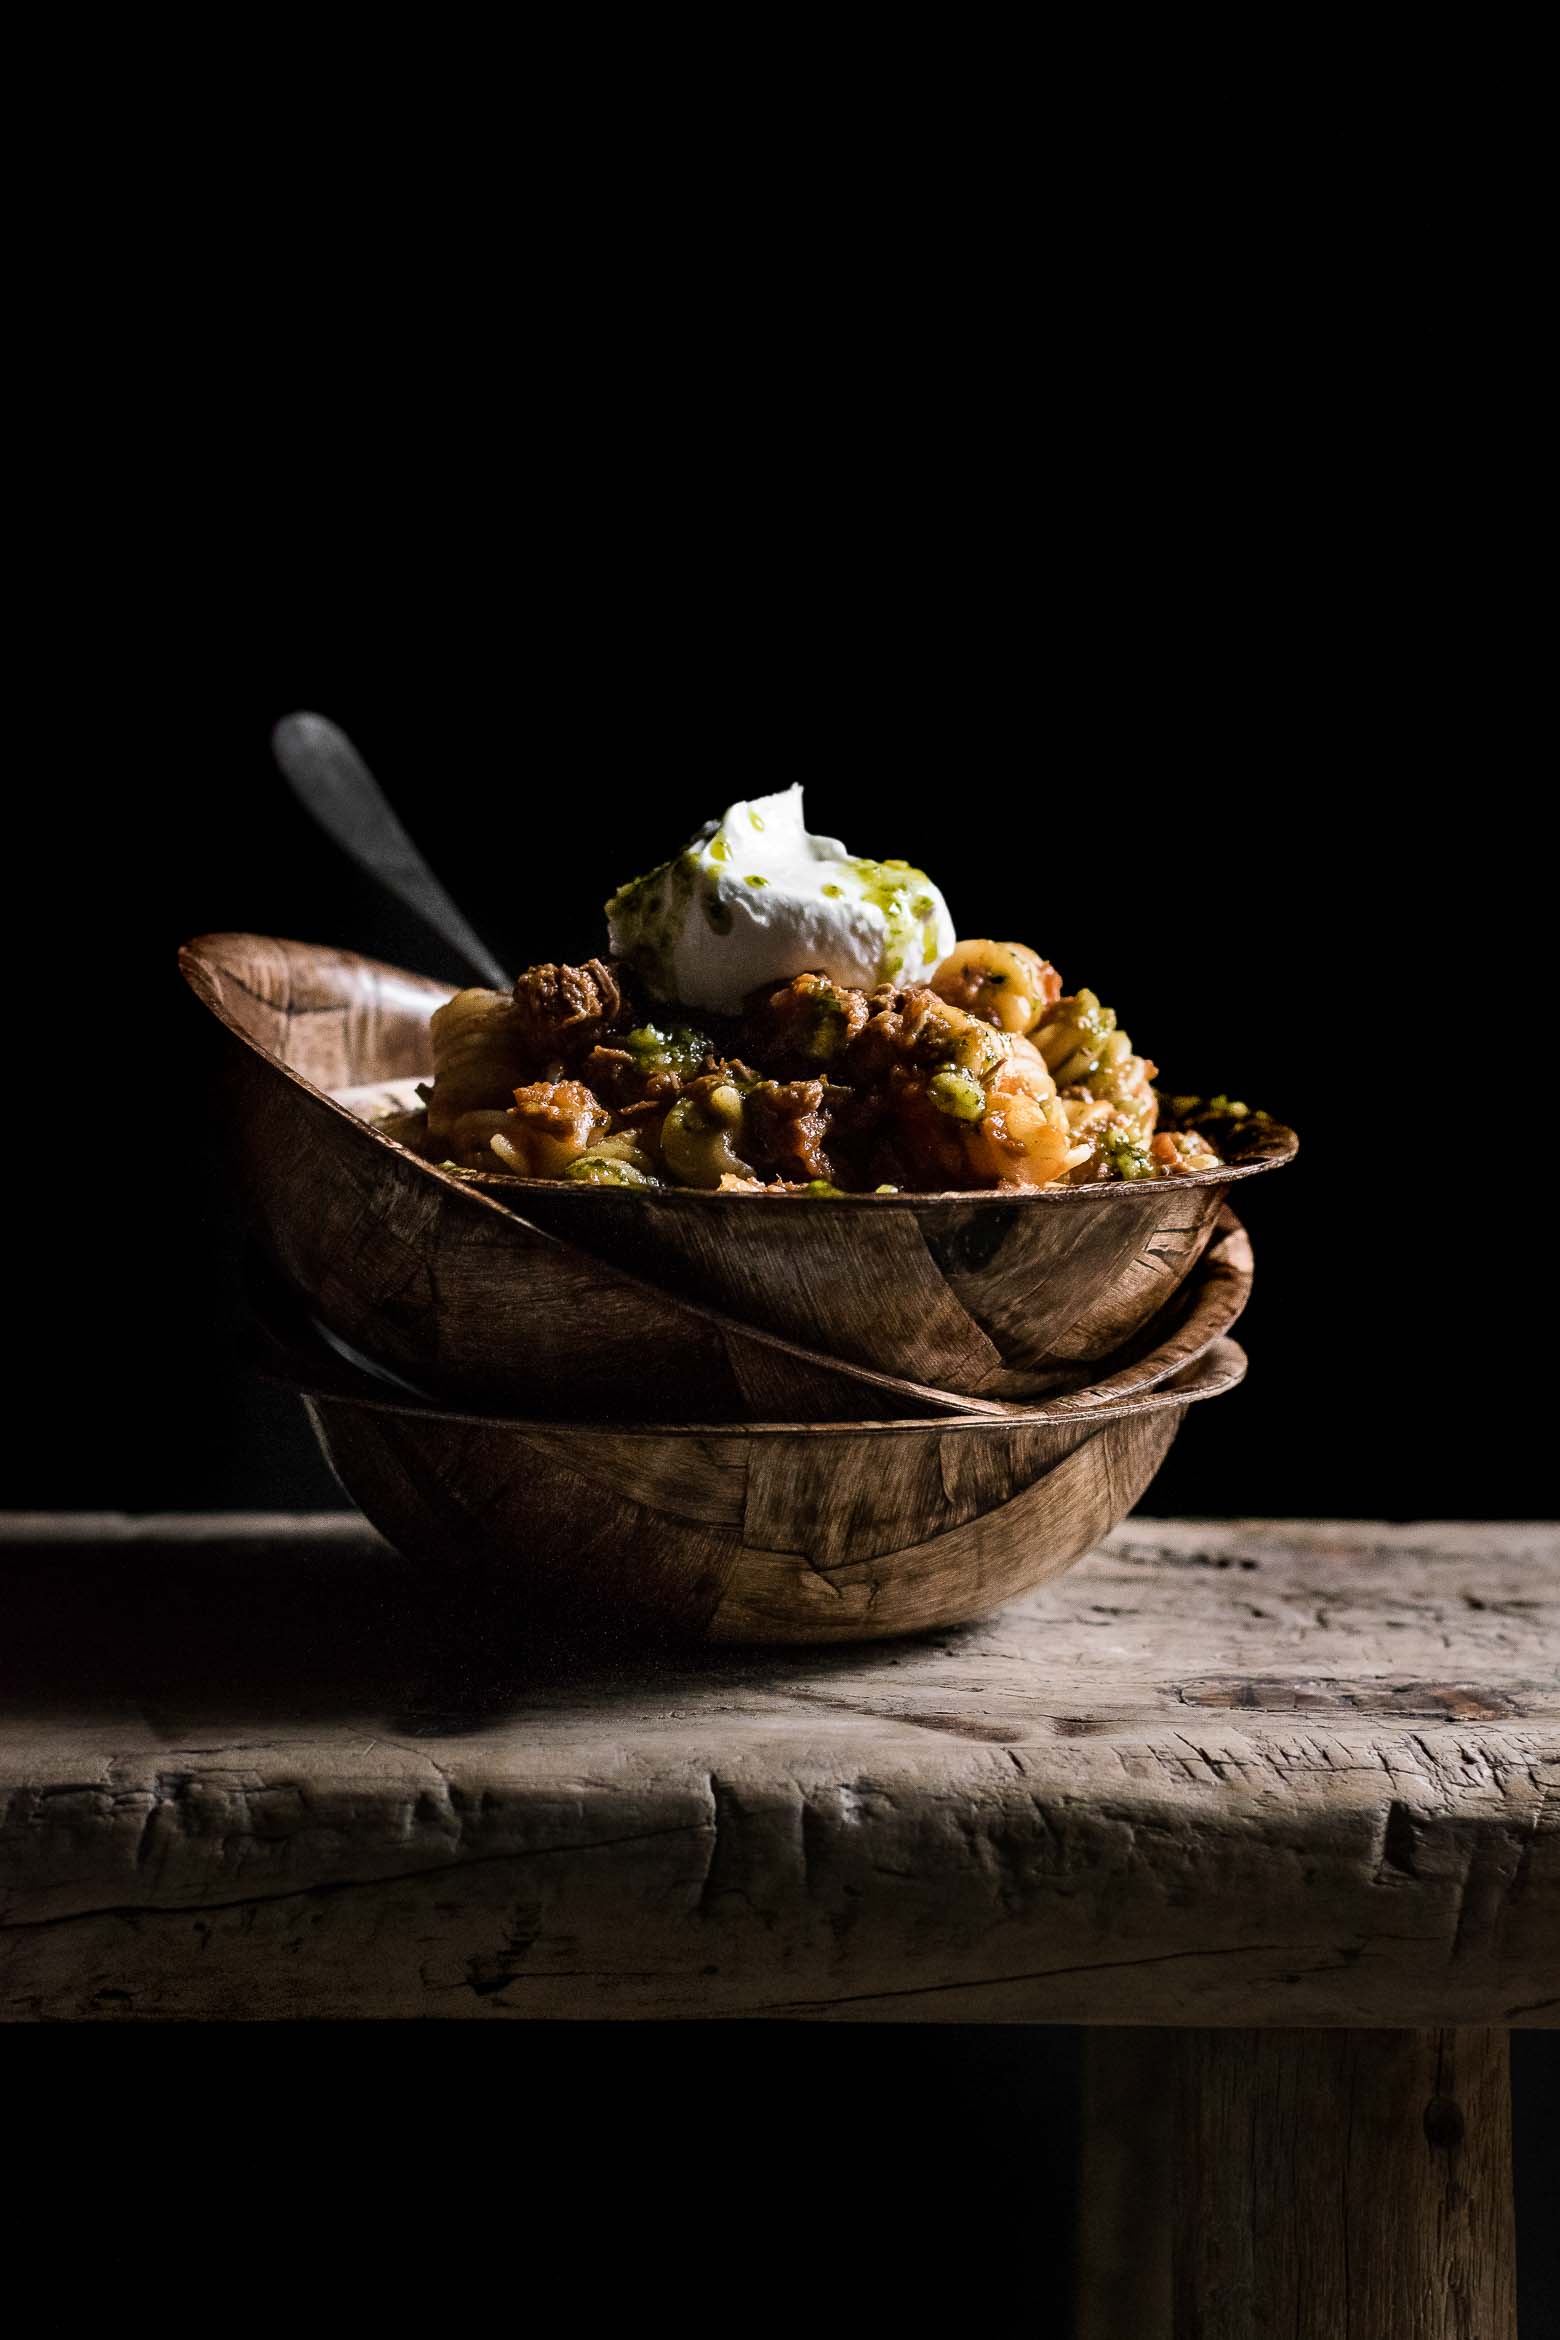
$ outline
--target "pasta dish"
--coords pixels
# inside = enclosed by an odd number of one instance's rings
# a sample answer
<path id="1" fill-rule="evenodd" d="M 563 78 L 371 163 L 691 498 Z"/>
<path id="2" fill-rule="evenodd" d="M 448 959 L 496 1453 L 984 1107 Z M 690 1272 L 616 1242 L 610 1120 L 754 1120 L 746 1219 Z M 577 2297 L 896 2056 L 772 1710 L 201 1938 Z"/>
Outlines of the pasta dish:
<path id="1" fill-rule="evenodd" d="M 1063 1183 L 1162 1179 L 1220 1167 L 1219 1136 L 1248 1118 L 1244 1105 L 1160 1097 L 1155 1070 L 1092 990 L 1064 991 L 1058 971 L 1024 943 L 956 939 L 940 893 L 907 864 L 856 861 L 832 840 L 806 836 L 798 789 L 732 808 L 674 859 L 612 897 L 606 955 L 527 968 L 509 994 L 471 987 L 458 993 L 432 1017 L 434 1075 L 421 1113 L 398 1116 L 389 1133 L 451 1169 L 619 1186 L 846 1194 L 1040 1188 Z"/>

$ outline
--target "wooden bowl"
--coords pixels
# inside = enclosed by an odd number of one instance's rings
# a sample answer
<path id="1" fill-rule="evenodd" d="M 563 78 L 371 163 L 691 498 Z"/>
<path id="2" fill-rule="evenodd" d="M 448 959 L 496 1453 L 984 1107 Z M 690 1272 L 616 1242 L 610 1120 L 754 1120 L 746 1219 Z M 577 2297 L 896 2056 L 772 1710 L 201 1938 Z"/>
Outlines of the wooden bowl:
<path id="1" fill-rule="evenodd" d="M 329 1358 L 294 1364 L 287 1376 L 303 1395 L 328 1460 L 349 1495 L 403 1557 L 488 1608 L 496 1602 L 528 1631 L 620 1641 L 822 1643 L 891 1637 L 966 1622 L 1067 1568 L 1119 1522 L 1147 1488 L 1190 1405 L 1234 1387 L 1245 1375 L 1245 1352 L 1225 1338 L 1162 1386 L 1120 1399 L 1086 1389 L 1021 1422 L 972 1415 L 882 1422 L 588 1425 L 467 1414 L 399 1398 Z"/>
<path id="2" fill-rule="evenodd" d="M 511 1178 L 456 1176 L 429 1165 L 361 1118 L 340 1095 L 428 1076 L 428 1019 L 450 988 L 350 953 L 255 936 L 215 935 L 185 946 L 180 965 L 220 1028 L 239 1172 L 269 1259 L 330 1329 L 377 1361 L 448 1397 L 606 1413 L 814 1418 L 991 1410 L 1078 1384 L 1156 1320 L 1213 1238 L 1229 1186 L 1293 1158 L 1294 1134 L 1266 1124 L 1234 1163 L 1174 1180 L 1001 1194 L 815 1197 L 617 1189 Z"/>

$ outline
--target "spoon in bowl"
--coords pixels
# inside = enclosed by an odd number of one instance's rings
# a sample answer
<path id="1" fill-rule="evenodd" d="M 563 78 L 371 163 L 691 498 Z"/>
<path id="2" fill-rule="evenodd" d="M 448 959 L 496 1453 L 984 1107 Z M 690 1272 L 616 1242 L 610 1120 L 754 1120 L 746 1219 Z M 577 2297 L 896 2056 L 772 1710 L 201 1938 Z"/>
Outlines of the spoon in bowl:
<path id="1" fill-rule="evenodd" d="M 302 805 L 347 855 L 424 920 L 444 940 L 483 985 L 508 992 L 513 980 L 479 937 L 411 839 L 357 750 L 339 727 L 320 715 L 297 711 L 275 725 L 271 745 L 276 762 Z"/>

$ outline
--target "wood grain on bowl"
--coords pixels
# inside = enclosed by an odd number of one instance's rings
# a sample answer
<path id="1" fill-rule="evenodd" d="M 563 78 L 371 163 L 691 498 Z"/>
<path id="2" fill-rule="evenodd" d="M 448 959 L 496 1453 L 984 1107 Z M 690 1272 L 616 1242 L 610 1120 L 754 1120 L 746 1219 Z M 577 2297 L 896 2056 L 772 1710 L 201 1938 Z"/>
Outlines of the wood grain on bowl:
<path id="1" fill-rule="evenodd" d="M 1289 1159 L 1295 1147 L 1286 1135 L 1265 1140 L 1241 1166 L 1170 1180 L 997 1194 L 769 1198 L 668 1189 L 647 1194 L 542 1181 L 479 1179 L 484 1190 L 502 1200 L 506 1189 L 534 1222 L 654 1281 L 811 1348 L 971 1397 L 1040 1396 L 1118 1351 L 1166 1306 L 1211 1241 L 1231 1182 Z"/>
<path id="2" fill-rule="evenodd" d="M 836 1416 L 902 1413 L 993 1407 L 1087 1383 L 1093 1369 L 1157 1319 L 1210 1242 L 1230 1183 L 1292 1158 L 1293 1135 L 1268 1127 L 1238 1164 L 1174 1180 L 1007 1194 L 826 1198 L 626 1190 L 504 1178 L 461 1178 L 422 1161 L 338 1099 L 427 1075 L 427 1021 L 449 988 L 349 953 L 258 936 L 205 936 L 180 954 L 187 979 L 222 1027 L 232 1129 L 251 1215 L 274 1262 L 332 1330 L 381 1362 L 446 1394 L 509 1405 L 543 1396 L 574 1411 Z"/>
<path id="3" fill-rule="evenodd" d="M 715 1419 L 779 1412 L 821 1418 L 961 1410 L 967 1401 L 807 1353 L 598 1261 L 396 1144 L 339 1097 L 427 1073 L 427 1020 L 450 989 L 356 955 L 250 935 L 211 935 L 184 947 L 180 967 L 222 1034 L 220 1071 L 233 1174 L 268 1264 L 331 1332 L 386 1368 L 451 1398 L 594 1415 L 704 1413 Z"/>
<path id="4" fill-rule="evenodd" d="M 978 1415 L 880 1423 L 578 1424 L 475 1415 L 399 1397 L 295 1339 L 286 1376 L 304 1397 L 329 1461 L 352 1500 L 406 1558 L 447 1578 L 451 1593 L 509 1612 L 518 1631 L 580 1630 L 595 1638 L 821 1642 L 896 1636 L 970 1619 L 1067 1567 L 1127 1514 L 1156 1471 L 1189 1405 L 1228 1391 L 1245 1375 L 1244 1352 L 1224 1338 L 1162 1387 L 1081 1407 L 1073 1395 L 1019 1423 Z"/>
<path id="5" fill-rule="evenodd" d="M 180 952 L 181 969 L 197 994 L 223 1021 L 303 1080 L 325 1091 L 359 1084 L 428 1076 L 432 1058 L 427 1028 L 432 1015 L 451 995 L 451 987 L 351 952 L 249 934 L 215 934 L 197 938 Z"/>

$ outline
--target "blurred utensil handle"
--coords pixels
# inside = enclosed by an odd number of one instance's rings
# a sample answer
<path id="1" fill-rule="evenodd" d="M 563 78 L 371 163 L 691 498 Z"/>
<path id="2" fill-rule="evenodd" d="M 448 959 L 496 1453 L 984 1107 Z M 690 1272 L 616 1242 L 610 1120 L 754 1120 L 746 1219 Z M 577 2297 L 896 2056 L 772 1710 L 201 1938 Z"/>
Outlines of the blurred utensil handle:
<path id="1" fill-rule="evenodd" d="M 340 848 L 436 931 L 484 984 L 507 991 L 512 980 L 469 923 L 408 834 L 357 750 L 339 727 L 317 714 L 299 711 L 282 718 L 272 733 L 272 748 L 277 764 L 301 803 Z"/>

